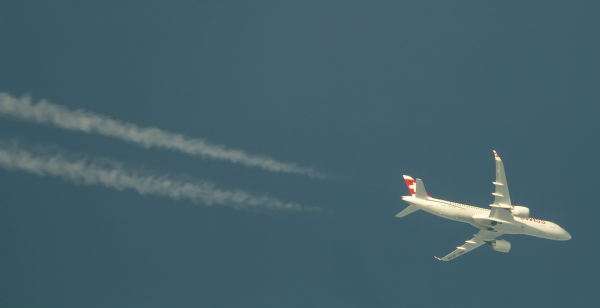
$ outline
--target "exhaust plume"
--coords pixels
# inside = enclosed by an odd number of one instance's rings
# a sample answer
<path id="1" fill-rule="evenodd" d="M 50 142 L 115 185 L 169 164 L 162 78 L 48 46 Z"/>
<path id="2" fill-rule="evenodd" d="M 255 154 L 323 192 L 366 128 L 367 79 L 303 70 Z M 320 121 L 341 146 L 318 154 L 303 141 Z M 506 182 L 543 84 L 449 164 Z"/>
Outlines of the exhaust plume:
<path id="1" fill-rule="evenodd" d="M 209 143 L 203 139 L 190 138 L 177 133 L 173 133 L 154 127 L 140 127 L 134 124 L 126 123 L 80 109 L 74 110 L 42 100 L 34 105 L 29 95 L 18 98 L 13 97 L 6 93 L 0 93 L 0 113 L 24 120 L 44 124 L 51 125 L 68 130 L 93 133 L 116 138 L 137 144 L 145 148 L 155 147 L 168 149 L 207 159 L 215 159 L 224 160 L 249 166 L 258 167 L 270 171 L 300 174 L 315 178 L 327 178 L 327 176 L 307 167 L 300 167 L 293 163 L 281 162 L 265 156 L 249 154 L 240 150 L 230 149 L 222 145 Z"/>
<path id="2" fill-rule="evenodd" d="M 319 211 L 318 208 L 305 207 L 298 204 L 285 202 L 263 195 L 254 195 L 238 189 L 232 190 L 217 189 L 211 181 L 198 181 L 180 180 L 151 172 L 139 172 L 123 168 L 123 164 L 108 159 L 92 161 L 85 159 L 71 159 L 61 154 L 39 154 L 21 149 L 16 143 L 9 145 L 0 143 L 0 168 L 11 170 L 18 170 L 33 173 L 39 176 L 50 175 L 79 184 L 94 185 L 101 185 L 119 190 L 130 189 L 135 190 L 142 195 L 149 195 L 166 196 L 175 200 L 186 199 L 209 206 L 217 204 L 228 206 L 238 209 L 252 210 L 264 212 L 270 212 L 280 210 L 303 211 Z"/>

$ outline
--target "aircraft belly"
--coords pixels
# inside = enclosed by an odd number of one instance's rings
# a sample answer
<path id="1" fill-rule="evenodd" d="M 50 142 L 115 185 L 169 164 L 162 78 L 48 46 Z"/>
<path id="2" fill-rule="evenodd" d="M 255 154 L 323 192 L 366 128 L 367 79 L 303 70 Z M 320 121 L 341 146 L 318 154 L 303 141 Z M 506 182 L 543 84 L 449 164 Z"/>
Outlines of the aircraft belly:
<path id="1" fill-rule="evenodd" d="M 428 212 L 437 216 L 443 217 L 444 218 L 448 218 L 447 215 L 444 214 L 438 206 L 430 206 L 423 209 Z"/>
<path id="2" fill-rule="evenodd" d="M 459 221 L 466 223 L 470 223 L 469 224 L 474 222 L 475 221 L 471 218 L 473 217 L 458 216 L 455 218 L 458 222 Z"/>
<path id="3" fill-rule="evenodd" d="M 557 236 L 553 236 L 549 230 L 546 230 L 542 227 L 537 227 L 525 225 L 525 227 L 521 229 L 523 230 L 522 234 L 537 237 L 549 239 L 553 239 Z"/>
<path id="4" fill-rule="evenodd" d="M 504 225 L 500 225 L 500 227 L 495 227 L 494 229 L 505 234 L 519 234 L 521 233 L 521 229 L 520 231 L 519 226 L 514 225 L 510 225 L 502 224 Z"/>
<path id="5" fill-rule="evenodd" d="M 529 235 L 530 236 L 542 238 L 549 239 L 555 239 L 545 234 L 541 233 L 534 230 L 532 230 L 533 232 L 522 233 L 525 235 Z"/>
<path id="6" fill-rule="evenodd" d="M 461 211 L 455 215 L 455 219 L 459 221 L 471 224 L 474 223 L 474 219 L 472 218 L 473 214 L 466 211 Z"/>
<path id="7" fill-rule="evenodd" d="M 463 209 L 444 204 L 434 204 L 434 205 L 427 207 L 425 210 L 433 214 L 447 219 L 454 220 L 467 223 L 472 223 L 473 221 L 472 217 Z"/>

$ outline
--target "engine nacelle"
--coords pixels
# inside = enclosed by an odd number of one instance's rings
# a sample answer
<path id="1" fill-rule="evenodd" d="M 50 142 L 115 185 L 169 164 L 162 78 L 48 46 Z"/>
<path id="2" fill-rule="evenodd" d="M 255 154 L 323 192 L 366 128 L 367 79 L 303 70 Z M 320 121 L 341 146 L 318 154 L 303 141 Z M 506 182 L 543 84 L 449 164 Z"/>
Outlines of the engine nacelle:
<path id="1" fill-rule="evenodd" d="M 512 215 L 517 217 L 524 218 L 528 218 L 530 214 L 530 210 L 528 207 L 520 206 L 513 206 L 513 208 L 511 210 Z"/>
<path id="2" fill-rule="evenodd" d="M 492 242 L 491 241 L 491 246 L 492 246 L 494 250 L 502 252 L 507 253 L 510 251 L 511 247 L 511 243 L 507 241 L 503 240 L 496 240 Z"/>

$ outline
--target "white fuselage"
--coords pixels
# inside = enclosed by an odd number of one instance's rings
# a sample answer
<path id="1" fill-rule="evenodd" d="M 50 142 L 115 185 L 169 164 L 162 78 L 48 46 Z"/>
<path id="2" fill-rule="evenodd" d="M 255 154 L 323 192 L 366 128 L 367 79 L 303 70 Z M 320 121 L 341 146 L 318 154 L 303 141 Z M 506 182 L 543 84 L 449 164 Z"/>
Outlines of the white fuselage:
<path id="1" fill-rule="evenodd" d="M 405 196 L 401 198 L 410 204 L 430 213 L 448 219 L 468 223 L 478 228 L 496 231 L 505 234 L 523 234 L 553 240 L 567 240 L 571 239 L 570 234 L 565 230 L 553 222 L 536 219 L 530 217 L 526 218 L 516 217 L 511 221 L 497 222 L 493 222 L 486 218 L 490 213 L 490 209 L 481 208 L 473 206 L 432 198 L 425 200 L 410 196 Z"/>

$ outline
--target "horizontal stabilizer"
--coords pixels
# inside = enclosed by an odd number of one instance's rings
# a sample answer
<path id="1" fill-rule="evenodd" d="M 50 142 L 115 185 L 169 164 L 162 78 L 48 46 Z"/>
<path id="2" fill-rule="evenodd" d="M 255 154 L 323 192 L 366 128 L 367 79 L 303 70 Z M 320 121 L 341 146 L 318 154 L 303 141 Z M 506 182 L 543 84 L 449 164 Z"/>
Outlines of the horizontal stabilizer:
<path id="1" fill-rule="evenodd" d="M 402 211 L 395 216 L 396 217 L 401 218 L 410 214 L 418 210 L 419 210 L 419 208 L 413 205 L 410 205 L 407 207 Z"/>

